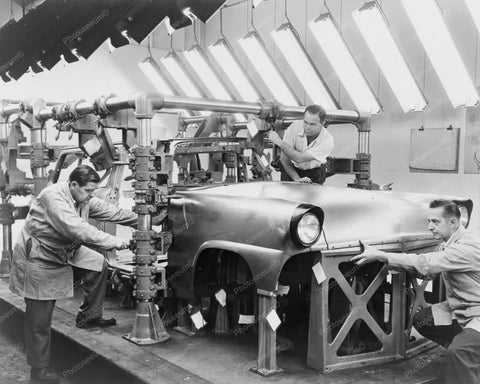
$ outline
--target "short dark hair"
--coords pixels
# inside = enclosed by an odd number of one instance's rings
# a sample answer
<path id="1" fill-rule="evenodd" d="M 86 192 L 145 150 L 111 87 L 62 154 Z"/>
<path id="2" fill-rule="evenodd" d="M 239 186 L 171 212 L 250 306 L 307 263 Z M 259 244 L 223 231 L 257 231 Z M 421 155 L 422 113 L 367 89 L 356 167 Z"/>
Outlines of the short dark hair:
<path id="1" fill-rule="evenodd" d="M 430 208 L 434 208 L 443 207 L 443 216 L 446 217 L 455 217 L 460 220 L 461 214 L 458 205 L 454 202 L 450 200 L 437 199 L 432 201 L 429 206 Z"/>
<path id="2" fill-rule="evenodd" d="M 100 177 L 98 173 L 94 169 L 87 165 L 80 165 L 74 169 L 71 173 L 69 177 L 70 182 L 76 181 L 79 185 L 81 187 L 85 186 L 88 182 L 99 183 Z"/>
<path id="3" fill-rule="evenodd" d="M 308 113 L 307 112 L 311 114 L 318 115 L 320 119 L 321 122 L 324 123 L 326 118 L 326 112 L 324 108 L 319 105 L 313 104 L 312 105 L 308 105 L 305 109 L 304 113 Z"/>

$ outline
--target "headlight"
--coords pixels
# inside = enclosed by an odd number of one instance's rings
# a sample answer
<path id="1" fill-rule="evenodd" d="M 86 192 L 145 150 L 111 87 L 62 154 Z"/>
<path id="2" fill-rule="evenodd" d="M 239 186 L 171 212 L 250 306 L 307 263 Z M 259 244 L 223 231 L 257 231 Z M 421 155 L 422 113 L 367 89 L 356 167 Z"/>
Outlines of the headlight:
<path id="1" fill-rule="evenodd" d="M 313 244 L 318 238 L 320 234 L 321 230 L 321 226 L 318 217 L 311 213 L 306 213 L 300 220 L 297 227 L 297 234 L 300 241 L 305 244 Z"/>
<path id="2" fill-rule="evenodd" d="M 291 219 L 290 230 L 291 235 L 294 242 L 301 246 L 308 247 L 316 243 L 322 231 L 323 219 L 323 211 L 318 207 L 305 204 L 301 204 L 294 212 Z"/>

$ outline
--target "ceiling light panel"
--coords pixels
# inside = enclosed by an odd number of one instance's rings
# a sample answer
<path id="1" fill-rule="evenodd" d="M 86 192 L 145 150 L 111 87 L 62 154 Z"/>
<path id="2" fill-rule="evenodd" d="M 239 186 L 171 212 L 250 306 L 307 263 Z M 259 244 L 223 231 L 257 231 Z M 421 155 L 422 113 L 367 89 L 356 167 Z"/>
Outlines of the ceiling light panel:
<path id="1" fill-rule="evenodd" d="M 262 98 L 252 84 L 245 71 L 236 57 L 228 41 L 222 38 L 208 47 L 210 52 L 218 64 L 222 69 L 239 94 L 243 101 L 254 102 Z"/>
<path id="2" fill-rule="evenodd" d="M 374 114 L 381 112 L 381 107 L 376 97 L 367 82 L 346 44 L 340 32 L 339 27 L 330 13 L 324 13 L 308 24 L 311 31 L 336 73 L 358 110 Z"/>
<path id="3" fill-rule="evenodd" d="M 337 109 L 338 105 L 329 91 L 326 85 L 322 80 L 312 61 L 303 46 L 296 31 L 290 23 L 285 23 L 275 30 L 271 32 L 273 39 L 296 76 L 313 102 L 320 105 L 326 109 Z"/>
<path id="4" fill-rule="evenodd" d="M 390 31 L 385 18 L 377 3 L 375 2 L 369 2 L 352 13 L 353 18 L 375 59 L 387 82 L 401 105 L 404 112 L 425 110 L 427 103 L 396 43 Z"/>
<path id="5" fill-rule="evenodd" d="M 420 1 L 402 0 L 402 3 L 433 66 L 454 108 L 461 106 L 471 106 L 476 105 L 479 101 L 479 95 L 472 81 L 455 45 L 442 16 L 440 8 L 435 0 L 424 0 Z"/>
<path id="6" fill-rule="evenodd" d="M 263 80 L 274 97 L 280 102 L 286 105 L 292 106 L 290 105 L 296 106 L 300 105 L 298 100 L 282 76 L 268 53 L 264 44 L 258 33 L 255 31 L 251 31 L 239 40 L 239 43 L 249 60 Z"/>

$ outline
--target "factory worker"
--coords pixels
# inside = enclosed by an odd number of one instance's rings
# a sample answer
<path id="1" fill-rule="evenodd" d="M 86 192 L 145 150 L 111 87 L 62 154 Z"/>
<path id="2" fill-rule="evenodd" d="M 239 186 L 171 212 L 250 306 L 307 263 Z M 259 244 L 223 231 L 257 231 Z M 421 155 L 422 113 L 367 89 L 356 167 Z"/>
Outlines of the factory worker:
<path id="1" fill-rule="evenodd" d="M 137 222 L 137 215 L 129 210 L 120 208 L 93 196 L 100 180 L 98 173 L 89 166 L 82 165 L 73 170 L 67 182 L 59 183 L 48 186 L 33 200 L 23 228 L 14 247 L 10 275 L 10 291 L 25 298 L 26 305 L 25 320 L 25 338 L 27 361 L 31 367 L 31 377 L 35 382 L 46 383 L 58 383 L 58 378 L 49 368 L 52 312 L 57 299 L 72 297 L 74 285 L 82 288 L 84 296 L 76 320 L 77 328 L 102 327 L 116 324 L 115 319 L 103 319 L 103 303 L 106 290 L 107 264 L 102 254 L 93 249 L 102 251 L 116 249 L 120 250 L 128 247 L 127 240 L 118 238 L 104 232 L 89 224 L 88 218 L 131 226 Z"/>
<path id="2" fill-rule="evenodd" d="M 273 131 L 268 131 L 268 139 L 274 144 L 281 148 L 280 162 L 281 166 L 281 181 L 296 181 L 304 183 L 314 183 L 323 184 L 326 177 L 326 159 L 332 151 L 334 146 L 334 141 L 332 136 L 324 126 L 326 115 L 325 109 L 318 105 L 310 105 L 306 107 L 303 120 L 299 120 L 292 123 L 285 132 L 283 140 Z"/>
<path id="3" fill-rule="evenodd" d="M 360 255 L 354 256 L 351 260 L 359 264 L 375 261 L 386 262 L 391 269 L 415 272 L 430 278 L 441 272 L 446 290 L 446 301 L 425 308 L 415 314 L 413 323 L 418 332 L 424 336 L 447 348 L 446 383 L 454 383 L 471 384 L 480 382 L 480 238 L 466 231 L 460 223 L 460 212 L 458 207 L 453 201 L 437 200 L 431 203 L 428 218 L 428 228 L 433 234 L 435 238 L 444 240 L 438 251 L 421 254 L 406 254 L 384 252 L 367 245 Z"/>

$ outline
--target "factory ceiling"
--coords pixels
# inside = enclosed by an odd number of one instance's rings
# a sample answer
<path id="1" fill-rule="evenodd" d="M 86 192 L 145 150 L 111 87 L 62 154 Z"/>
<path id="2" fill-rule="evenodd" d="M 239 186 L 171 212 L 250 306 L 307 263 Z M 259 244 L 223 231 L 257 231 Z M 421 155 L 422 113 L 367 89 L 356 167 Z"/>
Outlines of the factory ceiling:
<path id="1" fill-rule="evenodd" d="M 28 71 L 38 72 L 51 68 L 63 58 L 68 63 L 78 61 L 80 57 L 88 58 L 107 38 L 115 48 L 129 44 L 129 37 L 139 43 L 168 16 L 171 26 L 176 30 L 191 24 L 191 20 L 184 11 L 188 10 L 204 23 L 227 1 L 223 0 L 58 0 L 46 0 L 17 20 L 11 19 L 0 28 L 0 77 L 6 82 L 19 78 Z"/>

